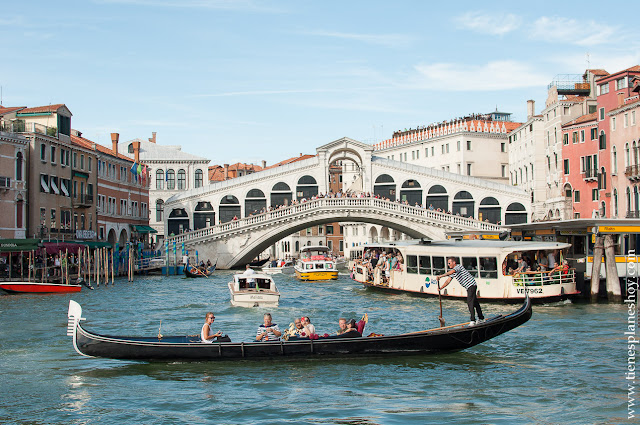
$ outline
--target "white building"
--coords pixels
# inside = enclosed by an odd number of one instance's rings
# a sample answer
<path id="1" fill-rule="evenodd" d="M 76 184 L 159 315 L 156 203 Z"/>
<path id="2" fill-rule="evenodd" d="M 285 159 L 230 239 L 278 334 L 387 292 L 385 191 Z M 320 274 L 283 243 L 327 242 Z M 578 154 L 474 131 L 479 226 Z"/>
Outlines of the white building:
<path id="1" fill-rule="evenodd" d="M 139 157 L 142 163 L 147 164 L 150 181 L 149 194 L 150 224 L 158 233 L 156 242 L 160 242 L 165 234 L 164 215 L 164 202 L 171 196 L 189 189 L 198 188 L 208 184 L 208 166 L 211 160 L 184 152 L 177 145 L 167 146 L 156 144 L 156 132 L 152 132 L 153 136 L 146 141 L 142 139 L 136 139 L 119 144 L 118 151 L 134 159 L 134 151 L 139 148 Z M 177 227 L 173 229 L 167 229 L 167 234 L 178 233 L 190 227 L 189 219 L 181 220 L 177 217 L 171 223 Z M 207 213 L 203 209 L 203 214 L 198 216 L 207 221 Z"/>

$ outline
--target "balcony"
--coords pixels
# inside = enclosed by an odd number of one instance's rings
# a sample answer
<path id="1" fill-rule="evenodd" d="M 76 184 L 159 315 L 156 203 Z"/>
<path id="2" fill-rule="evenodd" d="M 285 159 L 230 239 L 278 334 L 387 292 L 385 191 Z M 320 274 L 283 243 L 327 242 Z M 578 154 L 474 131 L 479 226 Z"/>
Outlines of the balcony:
<path id="1" fill-rule="evenodd" d="M 93 195 L 76 195 L 73 199 L 73 207 L 76 208 L 87 208 L 92 206 L 93 204 Z"/>
<path id="2" fill-rule="evenodd" d="M 596 169 L 585 169 L 584 172 L 584 180 L 587 181 L 598 181 L 598 170 Z"/>
<path id="3" fill-rule="evenodd" d="M 640 211 L 627 211 L 625 218 L 636 218 L 634 219 L 640 218 Z"/>
<path id="4" fill-rule="evenodd" d="M 22 120 L 3 121 L 0 124 L 0 131 L 15 133 L 35 133 L 49 136 L 57 138 L 58 136 L 58 129 L 55 127 L 49 127 L 38 123 L 30 122 L 26 122 Z"/>
<path id="5" fill-rule="evenodd" d="M 555 86 L 557 89 L 558 95 L 580 95 L 585 96 L 590 94 L 590 83 L 583 78 L 583 75 L 579 74 L 560 74 L 555 76 L 552 82 L 548 86 L 548 90 Z"/>
<path id="6" fill-rule="evenodd" d="M 625 175 L 630 181 L 635 182 L 640 180 L 640 165 L 634 165 L 630 166 L 627 166 L 625 170 Z"/>

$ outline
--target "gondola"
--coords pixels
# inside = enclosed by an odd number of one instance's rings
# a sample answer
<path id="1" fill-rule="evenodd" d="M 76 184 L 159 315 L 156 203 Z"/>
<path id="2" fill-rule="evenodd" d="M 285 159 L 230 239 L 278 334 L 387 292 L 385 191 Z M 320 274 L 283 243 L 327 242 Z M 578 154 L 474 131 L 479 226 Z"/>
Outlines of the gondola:
<path id="1" fill-rule="evenodd" d="M 98 335 L 85 330 L 80 324 L 83 309 L 77 302 L 70 300 L 68 315 L 68 324 L 67 335 L 73 337 L 74 348 L 79 354 L 90 357 L 100 357 L 118 359 L 152 361 L 200 361 L 254 359 L 271 361 L 275 358 L 294 358 L 317 357 L 328 358 L 337 356 L 349 357 L 416 355 L 460 351 L 484 342 L 523 324 L 532 316 L 531 300 L 527 297 L 523 305 L 515 312 L 505 315 L 498 315 L 476 325 L 462 324 L 409 333 L 394 335 L 375 335 L 347 338 L 337 336 L 315 339 L 301 339 L 285 341 L 259 342 L 224 342 L 202 343 L 199 336 L 170 336 L 142 337 Z"/>
<path id="2" fill-rule="evenodd" d="M 83 287 L 79 284 L 69 284 L 42 282 L 23 282 L 17 281 L 15 282 L 0 282 L 0 289 L 5 292 L 10 294 L 29 293 L 67 293 L 80 292 Z"/>
<path id="3" fill-rule="evenodd" d="M 186 264 L 183 270 L 185 275 L 190 278 L 208 277 L 215 271 L 216 265 L 209 267 L 206 272 L 203 271 L 197 267 L 190 264 Z"/>

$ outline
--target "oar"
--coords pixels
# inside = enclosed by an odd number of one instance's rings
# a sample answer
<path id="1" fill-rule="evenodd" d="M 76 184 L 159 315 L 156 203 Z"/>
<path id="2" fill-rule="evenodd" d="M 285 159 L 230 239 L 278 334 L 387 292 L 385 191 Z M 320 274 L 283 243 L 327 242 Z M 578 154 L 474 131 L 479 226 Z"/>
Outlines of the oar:
<path id="1" fill-rule="evenodd" d="M 439 281 L 437 282 L 439 299 L 440 309 L 440 314 L 438 317 L 441 327 L 445 327 L 445 320 L 443 317 L 442 309 L 442 305 L 440 289 Z"/>

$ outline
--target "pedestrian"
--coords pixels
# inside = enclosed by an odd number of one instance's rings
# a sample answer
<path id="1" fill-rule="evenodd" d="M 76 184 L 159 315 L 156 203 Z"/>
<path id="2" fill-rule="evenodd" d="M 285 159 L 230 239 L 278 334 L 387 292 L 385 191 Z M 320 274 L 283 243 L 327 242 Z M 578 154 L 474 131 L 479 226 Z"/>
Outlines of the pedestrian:
<path id="1" fill-rule="evenodd" d="M 447 261 L 449 271 L 441 275 L 436 276 L 439 290 L 445 288 L 451 281 L 454 276 L 462 286 L 467 290 L 467 301 L 470 314 L 470 327 L 485 320 L 477 297 L 477 285 L 475 279 L 471 275 L 462 265 L 458 265 L 455 257 L 449 257 Z M 442 287 L 440 288 L 439 279 L 446 276 L 450 276 L 446 281 Z M 475 316 L 476 311 L 479 319 L 476 323 Z"/>

